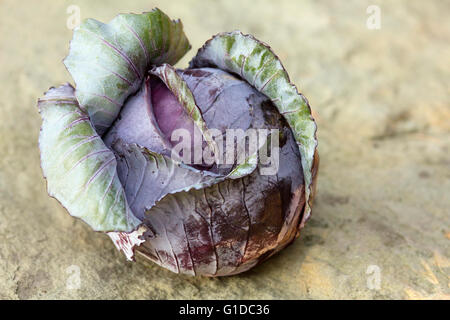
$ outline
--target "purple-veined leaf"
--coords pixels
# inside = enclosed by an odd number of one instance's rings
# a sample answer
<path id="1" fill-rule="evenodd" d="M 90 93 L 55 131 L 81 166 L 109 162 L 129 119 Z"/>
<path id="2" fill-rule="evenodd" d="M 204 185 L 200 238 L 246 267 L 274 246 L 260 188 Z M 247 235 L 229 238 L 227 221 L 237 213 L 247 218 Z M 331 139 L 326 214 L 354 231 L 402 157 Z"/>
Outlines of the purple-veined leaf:
<path id="1" fill-rule="evenodd" d="M 311 187 L 313 176 L 313 166 L 315 161 L 317 144 L 316 133 L 317 127 L 314 120 L 307 100 L 290 81 L 289 77 L 281 62 L 269 46 L 249 35 L 245 35 L 238 31 L 226 33 L 221 33 L 207 41 L 190 63 L 190 68 L 209 67 L 214 67 L 237 74 L 271 99 L 274 104 L 287 121 L 291 128 L 300 150 L 305 184 L 306 206 L 300 228 L 310 216 L 311 208 Z"/>
<path id="2" fill-rule="evenodd" d="M 76 85 L 76 96 L 82 109 L 86 110 L 98 133 L 102 135 L 113 122 L 117 116 L 126 98 L 138 90 L 148 71 L 152 65 L 158 65 L 166 62 L 174 65 L 191 47 L 185 35 L 180 21 L 173 21 L 159 9 L 155 9 L 150 12 L 139 14 L 120 14 L 107 24 L 92 19 L 88 19 L 75 29 L 73 38 L 70 45 L 70 51 L 64 62 Z"/>
<path id="3" fill-rule="evenodd" d="M 146 212 L 143 223 L 152 231 L 150 235 L 143 235 L 146 241 L 136 249 L 137 253 L 174 272 L 195 275 L 217 276 L 235 274 L 245 271 L 282 249 L 295 238 L 305 200 L 300 157 L 294 138 L 289 128 L 285 128 L 286 140 L 280 151 L 280 163 L 285 163 L 275 175 L 261 175 L 258 169 L 240 179 L 226 179 L 200 190 L 194 189 L 168 194 Z"/>
<path id="4" fill-rule="evenodd" d="M 139 219 L 143 220 L 145 211 L 150 209 L 154 204 L 165 196 L 170 193 L 175 193 L 192 189 L 201 189 L 227 178 L 207 171 L 203 171 L 190 167 L 170 158 L 134 144 L 128 144 L 118 139 L 112 147 L 118 158 L 118 174 L 126 193 L 129 204 L 134 213 Z"/>
<path id="5" fill-rule="evenodd" d="M 68 84 L 56 88 L 52 88 L 38 101 L 39 110 L 43 120 L 39 141 L 41 153 L 41 166 L 46 179 L 49 195 L 55 197 L 68 211 L 72 216 L 80 218 L 91 226 L 95 231 L 122 231 L 129 232 L 135 229 L 140 223 L 129 208 L 124 190 L 119 180 L 116 170 L 117 163 L 113 152 L 107 148 L 93 127 L 87 114 L 81 110 L 75 97 L 73 87 Z"/>

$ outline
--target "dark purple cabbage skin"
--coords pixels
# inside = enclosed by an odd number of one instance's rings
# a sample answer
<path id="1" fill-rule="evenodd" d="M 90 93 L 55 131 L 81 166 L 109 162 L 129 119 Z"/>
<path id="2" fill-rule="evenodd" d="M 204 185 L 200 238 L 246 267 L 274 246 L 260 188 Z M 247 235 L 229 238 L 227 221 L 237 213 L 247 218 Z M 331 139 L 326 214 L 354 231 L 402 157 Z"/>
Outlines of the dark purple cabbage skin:
<path id="1" fill-rule="evenodd" d="M 192 275 L 221 276 L 237 274 L 248 270 L 290 244 L 298 235 L 299 225 L 305 204 L 303 175 L 299 151 L 290 128 L 268 98 L 256 90 L 246 82 L 221 70 L 209 68 L 194 69 L 178 70 L 179 75 L 185 80 L 194 97 L 208 128 L 215 128 L 224 132 L 228 128 L 238 129 L 263 128 L 280 129 L 280 166 L 276 175 L 261 175 L 257 169 L 249 175 L 239 179 L 229 179 L 201 190 L 193 190 L 167 194 L 151 209 L 138 212 L 132 207 L 134 213 L 149 229 L 144 235 L 146 241 L 135 249 L 137 253 L 174 272 Z M 135 143 L 155 152 L 170 156 L 171 143 L 168 137 L 173 129 L 183 127 L 192 130 L 192 124 L 163 83 L 153 75 L 144 82 L 142 89 L 127 101 L 119 117 L 104 137 L 106 144 L 114 150 L 114 143 L 119 140 L 125 143 Z M 231 168 L 217 166 L 204 169 L 227 175 Z M 149 185 L 145 192 L 150 196 L 159 191 L 160 185 Z M 121 168 L 120 155 L 116 153 L 119 161 L 119 178 Z"/>

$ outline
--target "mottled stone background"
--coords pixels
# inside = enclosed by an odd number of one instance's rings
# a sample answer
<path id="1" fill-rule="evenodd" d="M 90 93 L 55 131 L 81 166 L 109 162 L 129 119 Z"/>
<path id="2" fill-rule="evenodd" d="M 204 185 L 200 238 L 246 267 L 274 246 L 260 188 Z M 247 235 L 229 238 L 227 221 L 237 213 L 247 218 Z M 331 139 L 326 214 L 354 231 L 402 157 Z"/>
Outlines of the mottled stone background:
<path id="1" fill-rule="evenodd" d="M 0 299 L 82 298 L 139 299 L 217 298 L 222 299 L 257 298 L 277 299 L 412 298 L 449 299 L 450 245 L 450 29 L 448 25 L 450 1 L 250 1 L 244 0 L 228 1 L 30 1 L 0 0 Z M 193 48 L 178 65 L 184 67 L 204 41 L 217 32 L 239 29 L 269 43 L 281 57 L 294 82 L 309 99 L 319 126 L 318 136 L 321 161 L 317 196 L 312 219 L 294 244 L 264 264 L 242 275 L 220 279 L 192 278 L 175 275 L 152 264 L 126 262 L 106 235 L 93 232 L 82 222 L 71 218 L 57 202 L 47 196 L 45 183 L 41 174 L 37 141 L 40 121 L 35 102 L 48 87 L 72 80 L 61 62 L 67 53 L 71 32 L 66 26 L 67 9 L 72 3 L 80 6 L 82 18 L 94 17 L 107 22 L 120 12 L 143 12 L 157 6 L 174 18 L 181 18 Z M 373 3 L 381 8 L 381 30 L 368 30 L 366 8 Z M 381 278 L 379 291 L 371 285 L 378 270 Z M 80 288 L 72 289 L 74 277 L 79 269 Z"/>

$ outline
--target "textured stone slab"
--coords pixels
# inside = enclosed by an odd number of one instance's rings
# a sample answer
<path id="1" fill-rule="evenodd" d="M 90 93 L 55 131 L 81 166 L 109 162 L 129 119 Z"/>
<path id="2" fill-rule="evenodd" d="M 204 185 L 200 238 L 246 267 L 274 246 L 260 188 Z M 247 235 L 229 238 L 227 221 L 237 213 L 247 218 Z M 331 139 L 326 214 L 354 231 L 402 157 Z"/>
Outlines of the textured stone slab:
<path id="1" fill-rule="evenodd" d="M 93 232 L 83 222 L 72 219 L 56 201 L 48 197 L 40 169 L 37 141 L 40 119 L 35 106 L 37 99 L 49 86 L 67 82 L 70 78 L 61 61 L 67 53 L 71 32 L 66 26 L 68 1 L 30 1 L 23 7 L 10 0 L 1 0 L 0 5 L 0 59 L 3 63 L 0 79 L 0 298 L 13 299 L 108 298 L 112 299 L 249 298 L 335 298 L 414 298 L 449 299 L 450 249 L 450 172 L 450 104 L 448 93 L 450 31 L 442 26 L 450 10 L 448 4 L 438 1 L 408 1 L 380 2 L 381 30 L 367 30 L 366 25 L 368 2 L 290 1 L 268 2 L 246 11 L 232 12 L 237 0 L 208 6 L 202 1 L 175 1 L 158 5 L 171 16 L 181 18 L 193 48 L 178 65 L 184 67 L 202 43 L 216 32 L 240 29 L 269 43 L 281 57 L 294 82 L 309 99 L 317 120 L 321 165 L 318 183 L 318 192 L 312 218 L 293 245 L 255 269 L 242 275 L 220 279 L 192 278 L 175 275 L 155 265 L 127 262 L 106 235 Z M 148 1 L 109 1 L 108 5 L 78 0 L 82 18 L 93 17 L 106 22 L 120 12 L 139 12 L 150 10 Z M 376 289 L 375 275 L 380 271 L 380 289 Z M 239 5 L 248 6 L 251 2 L 239 1 Z M 217 15 L 218 19 L 203 19 Z"/>

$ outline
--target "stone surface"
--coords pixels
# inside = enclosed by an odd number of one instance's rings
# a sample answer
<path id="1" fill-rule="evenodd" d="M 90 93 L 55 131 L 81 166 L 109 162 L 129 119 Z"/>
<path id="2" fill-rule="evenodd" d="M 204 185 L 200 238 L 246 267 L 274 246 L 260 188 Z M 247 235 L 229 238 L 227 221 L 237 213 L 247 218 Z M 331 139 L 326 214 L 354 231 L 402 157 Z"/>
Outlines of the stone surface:
<path id="1" fill-rule="evenodd" d="M 0 226 L 0 299 L 106 298 L 110 299 L 215 298 L 221 299 L 258 298 L 276 299 L 343 298 L 414 298 L 449 299 L 450 247 L 450 106 L 448 86 L 450 78 L 450 30 L 445 24 L 450 13 L 449 3 L 442 1 L 300 1 L 260 2 L 250 10 L 250 0 L 224 1 L 207 4 L 203 1 L 77 1 L 82 18 L 93 17 L 106 22 L 120 12 L 142 12 L 157 6 L 174 18 L 181 18 L 193 48 L 178 65 L 184 67 L 204 41 L 217 32 L 239 29 L 269 43 L 281 57 L 293 81 L 310 100 L 319 126 L 319 148 L 321 159 L 317 196 L 312 219 L 294 244 L 262 265 L 242 275 L 217 279 L 183 277 L 144 262 L 128 263 L 116 250 L 106 235 L 93 232 L 81 221 L 71 218 L 56 201 L 48 197 L 40 168 L 37 142 L 40 120 L 35 103 L 48 87 L 72 80 L 60 60 L 67 54 L 71 31 L 66 27 L 67 9 L 74 1 L 26 1 L 19 4 L 10 0 L 1 0 L 0 5 Z M 370 30 L 366 27 L 367 7 L 372 4 L 380 5 L 381 13 L 381 30 Z M 371 285 L 378 270 L 381 278 L 379 291 Z M 78 273 L 80 278 L 79 289 L 76 279 Z"/>

